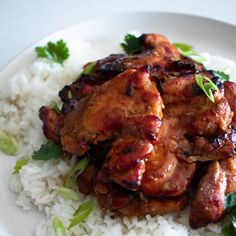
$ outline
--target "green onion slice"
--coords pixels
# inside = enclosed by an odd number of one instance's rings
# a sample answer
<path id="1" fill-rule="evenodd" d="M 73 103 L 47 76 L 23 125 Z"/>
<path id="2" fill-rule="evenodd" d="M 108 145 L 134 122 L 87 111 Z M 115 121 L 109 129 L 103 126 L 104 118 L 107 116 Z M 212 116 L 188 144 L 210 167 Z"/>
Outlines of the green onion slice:
<path id="1" fill-rule="evenodd" d="M 19 159 L 16 163 L 15 165 L 13 174 L 15 174 L 19 173 L 23 166 L 27 164 L 28 163 L 28 159 Z"/>
<path id="2" fill-rule="evenodd" d="M 15 155 L 17 153 L 18 145 L 16 138 L 11 135 L 7 134 L 1 130 L 0 131 L 0 151 L 1 151 L 6 154 L 9 155 Z"/>
<path id="3" fill-rule="evenodd" d="M 87 157 L 84 158 L 77 163 L 70 171 L 71 172 L 69 172 L 64 185 L 67 188 L 71 188 L 75 183 L 76 179 L 79 174 L 79 173 L 83 172 L 86 167 L 87 166 L 89 162 L 89 158 Z"/>
<path id="4" fill-rule="evenodd" d="M 96 199 L 91 199 L 93 200 L 90 200 L 80 205 L 76 212 L 74 214 L 70 224 L 68 228 L 69 229 L 70 229 L 81 222 L 90 214 L 94 207 L 96 203 Z"/>
<path id="5" fill-rule="evenodd" d="M 217 91 L 218 89 L 218 88 L 208 77 L 200 75 L 196 75 L 195 78 L 196 81 L 198 85 L 203 91 L 210 100 L 214 103 L 214 98 L 213 91 Z M 204 82 L 204 80 L 206 81 L 208 82 Z"/>
<path id="6" fill-rule="evenodd" d="M 56 236 L 66 236 L 66 231 L 63 223 L 58 217 L 54 217 L 52 221 L 53 225 L 53 228 Z"/>
<path id="7" fill-rule="evenodd" d="M 57 186 L 56 185 L 55 190 L 59 193 L 66 199 L 75 200 L 79 200 L 79 197 L 77 193 L 76 192 L 69 188 L 63 187 L 59 187 Z"/>

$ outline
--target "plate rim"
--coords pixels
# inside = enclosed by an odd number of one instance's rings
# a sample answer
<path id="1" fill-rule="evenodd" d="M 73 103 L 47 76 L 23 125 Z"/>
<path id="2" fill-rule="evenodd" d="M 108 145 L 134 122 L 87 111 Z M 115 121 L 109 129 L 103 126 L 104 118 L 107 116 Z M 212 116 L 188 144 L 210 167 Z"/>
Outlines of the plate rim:
<path id="1" fill-rule="evenodd" d="M 131 14 L 134 15 L 144 15 L 148 14 L 157 15 L 170 15 L 178 17 L 184 17 L 198 19 L 206 20 L 213 23 L 218 24 L 224 25 L 224 26 L 232 28 L 236 31 L 236 24 L 233 24 L 226 21 L 217 19 L 210 17 L 196 14 L 184 13 L 180 12 L 162 11 L 158 11 L 152 10 L 154 11 L 125 11 L 114 13 L 109 13 L 105 15 L 101 16 L 90 17 L 86 17 L 77 22 L 75 22 L 66 26 L 61 27 L 49 33 L 34 41 L 29 45 L 21 50 L 14 56 L 1 68 L 0 73 L 0 79 L 2 75 L 7 74 L 8 70 L 21 58 L 22 58 L 33 48 L 38 44 L 54 36 L 55 35 L 67 30 L 78 27 L 80 25 L 85 24 L 99 20 L 101 20 L 109 18 L 119 18 L 117 17 Z"/>

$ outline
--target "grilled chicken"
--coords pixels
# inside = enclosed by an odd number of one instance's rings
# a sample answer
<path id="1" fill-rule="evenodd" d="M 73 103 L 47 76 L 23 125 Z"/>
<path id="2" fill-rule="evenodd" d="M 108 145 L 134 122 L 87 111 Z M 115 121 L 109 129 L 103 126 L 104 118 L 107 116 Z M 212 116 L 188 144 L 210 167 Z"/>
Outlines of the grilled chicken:
<path id="1" fill-rule="evenodd" d="M 190 224 L 192 228 L 197 228 L 205 226 L 209 223 L 216 222 L 221 218 L 224 213 L 224 203 L 225 195 L 231 193 L 236 192 L 236 156 L 219 162 L 215 161 L 210 164 L 207 174 L 200 181 L 191 211 L 190 218 Z"/>
<path id="2" fill-rule="evenodd" d="M 232 82 L 223 82 L 211 71 L 206 69 L 203 65 L 181 55 L 173 44 L 168 41 L 163 35 L 145 34 L 139 37 L 141 48 L 134 55 L 128 56 L 124 54 L 113 54 L 101 60 L 85 65 L 91 67 L 90 73 L 82 73 L 79 79 L 72 84 L 64 87 L 59 93 L 63 104 L 62 110 L 59 114 L 49 107 L 42 107 L 40 111 L 40 117 L 43 122 L 44 133 L 47 138 L 61 145 L 64 151 L 78 156 L 89 155 L 90 163 L 78 179 L 79 190 L 85 194 L 95 194 L 101 206 L 127 216 L 151 214 L 152 215 L 181 210 L 188 204 L 188 192 L 197 187 L 193 200 L 190 218 L 190 225 L 194 228 L 202 227 L 212 222 L 217 222 L 224 213 L 224 199 L 225 195 L 236 191 L 236 84 Z M 213 92 L 214 102 L 210 101 L 195 81 L 196 74 L 207 77 L 218 86 L 218 90 Z"/>
<path id="3" fill-rule="evenodd" d="M 190 218 L 190 223 L 191 227 L 195 229 L 201 227 L 205 226 L 209 223 L 213 222 L 217 222 L 222 215 L 224 211 L 224 196 L 226 188 L 226 175 L 220 166 L 219 161 L 215 161 L 210 164 L 207 174 L 201 179 L 193 204 L 191 211 Z"/>

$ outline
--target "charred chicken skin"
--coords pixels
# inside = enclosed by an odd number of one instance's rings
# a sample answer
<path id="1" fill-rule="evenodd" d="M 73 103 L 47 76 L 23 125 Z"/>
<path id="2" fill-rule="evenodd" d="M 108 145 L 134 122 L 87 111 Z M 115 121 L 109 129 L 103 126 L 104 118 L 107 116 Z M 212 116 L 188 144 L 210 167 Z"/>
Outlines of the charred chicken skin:
<path id="1" fill-rule="evenodd" d="M 127 216 L 148 214 L 152 215 L 181 210 L 188 204 L 188 192 L 195 187 L 196 193 L 192 200 L 192 207 L 190 215 L 190 225 L 194 228 L 204 227 L 209 223 L 218 221 L 224 213 L 224 198 L 226 194 L 236 192 L 236 86 L 233 82 L 222 82 L 212 71 L 208 70 L 202 65 L 182 56 L 174 45 L 169 42 L 164 36 L 155 34 L 144 34 L 139 38 L 141 45 L 141 49 L 133 55 L 113 54 L 103 59 L 96 61 L 95 65 L 89 74 L 82 74 L 80 78 L 72 84 L 64 87 L 59 93 L 63 104 L 61 112 L 57 114 L 51 107 L 41 107 L 40 112 L 40 117 L 43 122 L 43 130 L 46 137 L 50 140 L 60 144 L 65 152 L 79 156 L 88 155 L 90 159 L 90 163 L 78 178 L 79 190 L 85 194 L 95 194 L 101 206 Z M 205 76 L 218 86 L 218 90 L 213 93 L 214 103 L 207 98 L 196 82 L 195 75 Z M 201 181 L 192 181 L 197 174 Z"/>

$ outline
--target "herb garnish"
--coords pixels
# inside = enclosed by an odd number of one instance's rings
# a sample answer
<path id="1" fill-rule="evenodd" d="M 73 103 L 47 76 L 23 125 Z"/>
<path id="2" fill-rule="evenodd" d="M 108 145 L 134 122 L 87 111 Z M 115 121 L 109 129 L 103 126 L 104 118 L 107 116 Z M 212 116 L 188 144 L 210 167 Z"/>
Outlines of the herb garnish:
<path id="1" fill-rule="evenodd" d="M 15 155 L 17 151 L 18 145 L 17 140 L 11 135 L 7 134 L 1 130 L 0 131 L 0 151 L 1 151 L 6 154 L 9 155 Z"/>
<path id="2" fill-rule="evenodd" d="M 198 85 L 210 100 L 214 103 L 214 100 L 213 91 L 217 91 L 218 89 L 218 88 L 208 77 L 200 75 L 195 75 L 195 79 Z"/>
<path id="3" fill-rule="evenodd" d="M 141 51 L 142 50 L 142 46 L 141 42 L 140 37 L 136 37 L 135 35 L 131 34 L 127 33 L 129 34 L 126 34 L 124 38 L 124 42 L 120 44 L 123 49 L 128 55 L 132 55 Z"/>
<path id="4" fill-rule="evenodd" d="M 84 69 L 82 73 L 86 75 L 89 75 L 95 67 L 97 63 L 95 60 L 94 62 L 92 62 L 88 64 L 84 67 Z"/>
<path id="5" fill-rule="evenodd" d="M 70 224 L 68 228 L 69 229 L 70 229 L 81 222 L 90 214 L 94 207 L 96 203 L 96 199 L 91 199 L 93 200 L 90 200 L 80 205 L 78 209 L 74 214 Z"/>
<path id="6" fill-rule="evenodd" d="M 70 52 L 69 54 L 69 50 L 66 44 L 63 40 L 60 40 L 55 43 L 49 41 L 46 46 L 36 47 L 35 50 L 36 53 L 38 58 L 44 58 L 56 63 L 58 63 L 62 65 L 65 60 L 69 58 Z"/>
<path id="7" fill-rule="evenodd" d="M 207 60 L 201 56 L 194 50 L 193 46 L 183 43 L 181 43 L 175 42 L 177 43 L 173 43 L 177 48 L 180 53 L 184 56 L 186 57 L 190 57 L 193 61 L 200 63 L 204 62 L 205 61 Z"/>
<path id="8" fill-rule="evenodd" d="M 84 158 L 77 163 L 70 171 L 71 172 L 69 172 L 64 185 L 67 188 L 71 188 L 74 184 L 78 175 L 79 175 L 79 173 L 83 172 L 86 167 L 87 166 L 89 162 L 89 158 L 87 157 Z"/>
<path id="9" fill-rule="evenodd" d="M 214 75 L 216 76 L 223 82 L 229 81 L 230 79 L 229 75 L 221 71 L 213 71 Z"/>
<path id="10" fill-rule="evenodd" d="M 235 236 L 236 234 L 236 193 L 229 193 L 225 198 L 225 209 L 227 213 L 231 216 L 232 223 L 226 226 L 222 229 L 221 234 L 224 236 Z"/>
<path id="11" fill-rule="evenodd" d="M 59 193 L 66 199 L 75 200 L 79 200 L 79 197 L 77 193 L 76 192 L 69 188 L 63 187 L 59 187 L 57 186 L 56 185 L 55 190 Z"/>
<path id="12" fill-rule="evenodd" d="M 66 236 L 66 231 L 63 223 L 58 217 L 54 217 L 52 221 L 53 223 L 53 228 L 56 236 Z"/>
<path id="13" fill-rule="evenodd" d="M 60 109 L 58 105 L 55 101 L 51 101 L 50 103 L 50 107 L 57 113 L 59 114 L 60 113 Z"/>
<path id="14" fill-rule="evenodd" d="M 42 145 L 39 150 L 34 152 L 32 155 L 32 159 L 35 160 L 47 160 L 58 159 L 63 156 L 64 153 L 61 147 L 57 144 L 51 141 L 46 142 L 48 143 Z"/>
<path id="15" fill-rule="evenodd" d="M 22 168 L 22 167 L 28 163 L 28 159 L 19 159 L 16 163 L 15 165 L 13 174 L 15 174 L 19 173 L 19 172 Z"/>
<path id="16" fill-rule="evenodd" d="M 73 98 L 72 93 L 69 89 L 68 94 L 68 99 L 72 99 Z"/>

